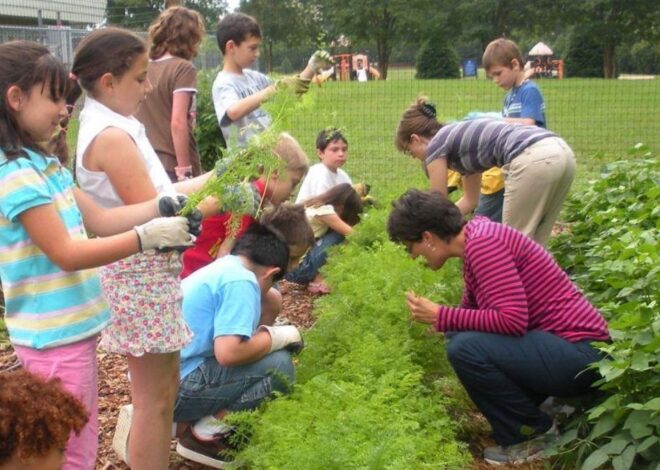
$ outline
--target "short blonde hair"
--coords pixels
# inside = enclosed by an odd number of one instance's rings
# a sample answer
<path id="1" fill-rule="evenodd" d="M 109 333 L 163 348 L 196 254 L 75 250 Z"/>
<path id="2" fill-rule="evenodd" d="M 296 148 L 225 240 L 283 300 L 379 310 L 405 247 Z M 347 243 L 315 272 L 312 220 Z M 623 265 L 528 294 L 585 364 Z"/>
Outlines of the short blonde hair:
<path id="1" fill-rule="evenodd" d="M 173 6 L 163 11 L 148 29 L 149 47 L 149 57 L 156 60 L 168 52 L 174 56 L 190 60 L 197 56 L 200 44 L 205 34 L 205 27 L 201 15 L 197 12 L 181 6 Z"/>
<path id="2" fill-rule="evenodd" d="M 309 159 L 297 140 L 288 133 L 282 132 L 279 136 L 274 151 L 286 164 L 286 169 L 289 171 L 301 171 L 305 174 L 309 167 Z"/>
<path id="3" fill-rule="evenodd" d="M 521 69 L 525 65 L 519 48 L 516 43 L 508 39 L 500 38 L 490 42 L 485 50 L 482 58 L 482 62 L 485 70 L 487 71 L 492 67 L 498 65 L 510 68 L 512 68 L 512 60 L 517 60 Z"/>

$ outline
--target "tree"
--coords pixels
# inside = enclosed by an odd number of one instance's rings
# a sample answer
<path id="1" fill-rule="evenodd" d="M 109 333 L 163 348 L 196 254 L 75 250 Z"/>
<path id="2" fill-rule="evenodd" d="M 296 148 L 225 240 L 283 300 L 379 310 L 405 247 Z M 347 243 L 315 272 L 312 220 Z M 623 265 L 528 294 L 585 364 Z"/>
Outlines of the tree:
<path id="1" fill-rule="evenodd" d="M 604 78 L 615 78 L 615 62 L 616 48 L 631 38 L 639 39 L 657 40 L 660 36 L 660 9 L 657 2 L 646 0 L 584 0 L 580 2 L 574 2 L 573 8 L 566 11 L 571 16 L 576 25 L 588 34 L 602 45 L 602 69 Z"/>
<path id="2" fill-rule="evenodd" d="M 420 35 L 427 27 L 429 19 L 436 15 L 439 6 L 445 2 L 434 2 L 432 9 L 429 0 L 318 0 L 324 21 L 331 26 L 327 30 L 331 38 L 336 39 L 343 34 L 354 40 L 359 40 L 375 43 L 378 63 L 383 79 L 387 78 L 388 68 L 393 46 L 399 42 L 404 42 L 410 39 L 418 42 Z"/>
<path id="3" fill-rule="evenodd" d="M 240 11 L 255 17 L 261 27 L 263 43 L 265 50 L 265 67 L 267 72 L 271 72 L 273 67 L 273 46 L 277 43 L 289 44 L 298 41 L 304 40 L 307 32 L 305 14 L 303 3 L 297 0 L 241 0 Z"/>
<path id="4" fill-rule="evenodd" d="M 437 28 L 435 34 L 432 34 L 419 50 L 416 67 L 417 71 L 416 78 L 422 79 L 439 78 L 460 78 L 460 64 L 458 56 L 448 39 L 442 32 L 442 28 Z"/>
<path id="5" fill-rule="evenodd" d="M 176 3 L 197 11 L 201 14 L 204 20 L 207 31 L 213 31 L 217 23 L 219 15 L 227 12 L 227 0 L 222 0 L 108 0 L 107 7 L 107 20 L 108 24 L 117 25 L 139 31 L 146 31 L 151 23 L 165 8 L 167 3 Z"/>

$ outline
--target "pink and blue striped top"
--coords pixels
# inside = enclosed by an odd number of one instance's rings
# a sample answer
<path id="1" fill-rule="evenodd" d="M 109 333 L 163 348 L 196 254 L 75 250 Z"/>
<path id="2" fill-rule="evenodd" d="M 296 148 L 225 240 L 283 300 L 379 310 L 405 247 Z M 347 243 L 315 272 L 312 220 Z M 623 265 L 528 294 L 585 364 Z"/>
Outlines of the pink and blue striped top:
<path id="1" fill-rule="evenodd" d="M 66 272 L 53 263 L 39 247 L 33 242 L 20 222 L 20 214 L 39 205 L 53 204 L 72 239 L 87 239 L 81 215 L 74 197 L 74 184 L 70 171 L 62 167 L 57 159 L 43 156 L 25 148 L 27 156 L 8 161 L 0 150 L 0 275 L 6 303 L 5 320 L 12 343 L 41 350 L 73 343 L 95 335 L 109 323 L 110 313 L 101 289 L 99 278 L 95 269 Z"/>
<path id="2" fill-rule="evenodd" d="M 479 331 L 512 336 L 520 336 L 532 330 L 549 332 L 572 342 L 588 339 L 597 340 L 608 340 L 609 336 L 605 319 L 589 302 L 544 248 L 520 232 L 510 227 L 490 221 L 483 217 L 475 217 L 465 226 L 464 287 L 463 299 L 459 307 L 440 306 L 436 325 L 437 331 Z"/>

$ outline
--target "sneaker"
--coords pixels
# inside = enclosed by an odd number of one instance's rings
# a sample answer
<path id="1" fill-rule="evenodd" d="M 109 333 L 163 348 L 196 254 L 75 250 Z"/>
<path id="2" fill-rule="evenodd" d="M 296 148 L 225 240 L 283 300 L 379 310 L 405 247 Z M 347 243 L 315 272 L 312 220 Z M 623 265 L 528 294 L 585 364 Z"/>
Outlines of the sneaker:
<path id="1" fill-rule="evenodd" d="M 119 413 L 112 443 L 112 447 L 115 452 L 124 463 L 129 464 L 128 457 L 128 444 L 133 412 L 133 404 L 121 406 Z"/>
<path id="2" fill-rule="evenodd" d="M 552 447 L 557 438 L 558 434 L 553 426 L 548 432 L 526 441 L 509 446 L 495 446 L 484 448 L 484 459 L 487 463 L 495 465 L 510 464 L 519 464 L 544 458 L 546 450 Z"/>
<path id="3" fill-rule="evenodd" d="M 194 434 L 190 425 L 183 433 L 177 442 L 176 451 L 179 455 L 189 460 L 206 465 L 212 468 L 222 468 L 233 460 L 226 455 L 228 451 L 232 451 L 233 447 L 229 444 L 228 439 L 229 433 L 220 434 L 216 434 L 212 440 L 202 440 L 197 438 Z"/>

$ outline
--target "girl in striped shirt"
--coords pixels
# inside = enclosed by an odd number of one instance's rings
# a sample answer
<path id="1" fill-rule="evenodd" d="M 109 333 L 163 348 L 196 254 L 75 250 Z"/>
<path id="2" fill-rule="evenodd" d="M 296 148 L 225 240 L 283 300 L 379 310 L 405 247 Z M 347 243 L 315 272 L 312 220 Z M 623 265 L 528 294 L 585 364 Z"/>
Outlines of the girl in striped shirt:
<path id="1" fill-rule="evenodd" d="M 545 249 L 513 228 L 478 217 L 466 223 L 457 206 L 439 192 L 427 192 L 411 189 L 395 202 L 388 223 L 389 236 L 394 241 L 404 245 L 412 258 L 422 256 L 432 270 L 440 269 L 449 258 L 456 257 L 463 261 L 464 293 L 459 307 L 440 305 L 409 292 L 405 296 L 413 320 L 434 325 L 437 331 L 446 332 L 448 357 L 458 376 L 475 403 L 491 424 L 497 446 L 485 449 L 485 460 L 496 463 L 520 461 L 536 456 L 547 442 L 543 434 L 552 429 L 552 419 L 538 408 L 548 396 L 566 397 L 587 393 L 597 378 L 594 371 L 584 369 L 602 357 L 590 342 L 610 340 L 606 321 L 565 274 Z M 541 436 L 531 440 L 526 428 Z"/>
<path id="2" fill-rule="evenodd" d="M 49 153 L 44 143 L 50 140 L 62 120 L 68 116 L 65 100 L 71 81 L 65 67 L 43 46 L 27 41 L 12 41 L 0 45 L 0 219 L 0 272 L 5 300 L 5 322 L 16 353 L 24 368 L 45 378 L 59 377 L 66 388 L 84 404 L 91 417 L 79 434 L 68 441 L 65 469 L 94 469 L 98 442 L 96 336 L 109 323 L 110 313 L 102 293 L 98 275 L 94 268 L 151 248 L 191 244 L 187 219 L 180 217 L 155 219 L 135 228 L 159 214 L 154 199 L 134 206 L 103 210 L 76 187 L 65 160 Z M 87 239 L 86 228 L 100 237 Z"/>

